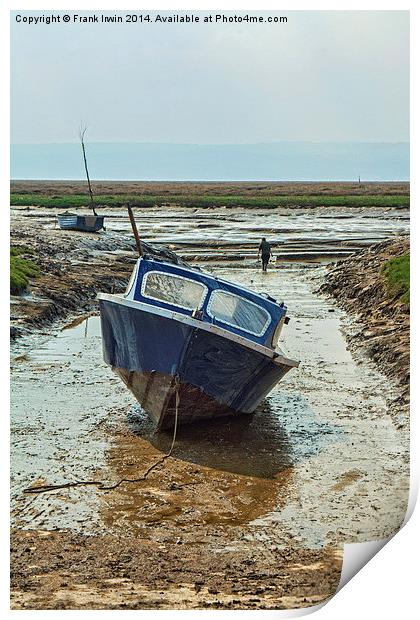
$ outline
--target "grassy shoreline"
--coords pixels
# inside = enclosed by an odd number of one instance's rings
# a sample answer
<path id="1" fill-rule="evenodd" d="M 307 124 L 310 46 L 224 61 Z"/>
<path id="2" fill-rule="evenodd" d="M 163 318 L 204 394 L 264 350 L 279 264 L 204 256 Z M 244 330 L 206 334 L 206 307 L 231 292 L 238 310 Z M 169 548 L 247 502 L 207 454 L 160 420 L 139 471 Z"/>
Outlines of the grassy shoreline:
<path id="1" fill-rule="evenodd" d="M 32 255 L 33 251 L 26 247 L 22 246 L 11 246 L 10 251 L 10 293 L 13 295 L 18 295 L 24 292 L 27 288 L 30 282 L 30 279 L 38 277 L 40 272 L 39 267 L 31 260 L 27 258 L 23 258 L 23 255 Z"/>
<path id="2" fill-rule="evenodd" d="M 121 207 L 128 203 L 135 207 L 151 207 L 169 204 L 184 207 L 200 207 L 204 208 L 221 207 L 274 208 L 279 207 L 380 207 L 408 208 L 410 204 L 410 197 L 406 195 L 263 195 L 254 196 L 238 195 L 233 196 L 227 195 L 156 195 L 104 194 L 95 196 L 95 204 L 110 207 Z M 85 194 L 64 195 L 26 194 L 11 193 L 11 206 L 38 206 L 48 208 L 64 208 L 68 209 L 89 206 L 89 197 Z"/>
<path id="3" fill-rule="evenodd" d="M 409 304 L 410 298 L 410 255 L 408 251 L 406 254 L 391 259 L 384 264 L 381 270 L 385 277 L 387 282 L 387 285 L 391 294 L 400 296 L 400 300 L 402 303 Z"/>

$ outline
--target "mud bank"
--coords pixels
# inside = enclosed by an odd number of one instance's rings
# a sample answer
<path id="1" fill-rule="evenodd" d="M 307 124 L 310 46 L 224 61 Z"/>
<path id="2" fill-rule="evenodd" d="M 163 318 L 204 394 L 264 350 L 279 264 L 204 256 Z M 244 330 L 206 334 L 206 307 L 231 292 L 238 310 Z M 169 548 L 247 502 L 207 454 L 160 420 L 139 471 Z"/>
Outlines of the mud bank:
<path id="1" fill-rule="evenodd" d="M 99 290 L 107 292 L 119 292 L 125 289 L 136 259 L 135 243 L 130 235 L 109 231 L 105 234 L 83 233 L 31 226 L 22 222 L 12 222 L 11 244 L 28 248 L 34 253 L 29 256 L 40 267 L 40 277 L 32 279 L 30 289 L 27 294 L 11 297 L 11 335 L 12 339 L 31 334 L 34 329 L 42 328 L 54 322 L 82 312 L 87 313 L 97 309 L 96 295 Z M 157 248 L 143 241 L 142 248 L 148 255 L 178 263 L 183 263 L 174 253 L 165 248 Z"/>
<path id="2" fill-rule="evenodd" d="M 410 312 L 409 305 L 401 301 L 400 294 L 391 294 L 381 269 L 390 259 L 403 255 L 409 251 L 409 237 L 401 237 L 396 239 L 384 241 L 339 262 L 327 271 L 326 281 L 320 289 L 336 299 L 339 305 L 349 313 L 357 317 L 358 321 L 348 335 L 349 344 L 355 349 L 361 348 L 377 365 L 384 373 L 399 385 L 399 394 L 391 403 L 394 414 L 408 416 L 410 366 L 409 343 L 410 331 L 409 316 Z M 402 418 L 399 423 L 404 423 Z"/>
<path id="3" fill-rule="evenodd" d="M 283 609 L 316 605 L 329 597 L 336 587 L 341 569 L 341 552 L 330 550 L 323 551 L 265 548 L 258 544 L 251 545 L 245 542 L 237 549 L 231 549 L 231 533 L 210 528 L 207 533 L 200 531 L 200 536 L 184 536 L 175 540 L 168 536 L 159 542 L 144 542 L 131 538 L 106 535 L 89 537 L 59 532 L 16 532 L 12 544 L 12 609 Z"/>

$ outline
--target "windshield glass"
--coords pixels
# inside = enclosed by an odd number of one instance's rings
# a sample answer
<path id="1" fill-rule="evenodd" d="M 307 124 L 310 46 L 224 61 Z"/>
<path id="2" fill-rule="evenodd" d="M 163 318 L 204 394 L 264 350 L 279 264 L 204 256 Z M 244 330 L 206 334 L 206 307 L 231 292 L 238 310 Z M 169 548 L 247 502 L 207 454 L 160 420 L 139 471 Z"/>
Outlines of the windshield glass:
<path id="1" fill-rule="evenodd" d="M 189 310 L 200 308 L 206 295 L 207 289 L 203 284 L 177 275 L 169 274 L 155 271 L 149 272 L 144 276 L 142 284 L 142 295 L 151 299 L 180 307 Z"/>
<path id="2" fill-rule="evenodd" d="M 269 325 L 271 321 L 270 315 L 265 309 L 250 301 L 244 298 L 225 291 L 217 290 L 212 293 L 208 306 L 207 311 L 209 315 L 217 320 L 255 335 L 262 336 Z"/>

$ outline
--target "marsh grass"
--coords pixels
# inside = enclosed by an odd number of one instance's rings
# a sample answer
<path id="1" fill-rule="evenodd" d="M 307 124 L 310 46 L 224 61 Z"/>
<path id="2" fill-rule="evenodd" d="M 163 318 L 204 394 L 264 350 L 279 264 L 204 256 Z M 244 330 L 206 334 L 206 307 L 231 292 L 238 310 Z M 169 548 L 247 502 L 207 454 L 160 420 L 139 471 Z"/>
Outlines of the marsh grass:
<path id="1" fill-rule="evenodd" d="M 410 297 L 410 255 L 408 253 L 401 256 L 389 260 L 382 268 L 382 272 L 386 279 L 390 291 L 394 294 L 400 294 L 400 301 L 409 305 Z"/>
<path id="2" fill-rule="evenodd" d="M 299 207 L 317 207 L 321 206 L 340 207 L 409 207 L 410 197 L 406 195 L 278 195 L 260 195 L 256 196 L 238 195 L 210 195 L 206 194 L 198 195 L 191 194 L 181 195 L 145 195 L 104 194 L 95 196 L 95 206 L 120 207 L 128 203 L 133 207 L 151 207 L 171 204 L 183 207 L 199 207 L 203 208 L 222 207 L 271 208 L 292 206 Z M 11 206 L 38 206 L 50 208 L 63 208 L 68 209 L 80 207 L 89 207 L 89 196 L 81 194 L 66 195 L 26 194 L 11 193 Z"/>
<path id="3" fill-rule="evenodd" d="M 26 289 L 31 278 L 37 277 L 39 274 L 39 268 L 32 260 L 21 257 L 24 255 L 33 254 L 32 250 L 24 246 L 12 246 L 10 249 L 10 293 L 15 295 L 23 293 Z"/>

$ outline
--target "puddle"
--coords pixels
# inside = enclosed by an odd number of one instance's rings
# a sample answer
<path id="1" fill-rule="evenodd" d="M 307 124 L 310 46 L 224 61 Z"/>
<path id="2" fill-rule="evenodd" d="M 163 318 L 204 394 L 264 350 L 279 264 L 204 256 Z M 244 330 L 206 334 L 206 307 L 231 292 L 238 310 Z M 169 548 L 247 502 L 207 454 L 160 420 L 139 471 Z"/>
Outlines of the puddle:
<path id="1" fill-rule="evenodd" d="M 408 489 L 408 437 L 396 430 L 386 412 L 386 398 L 392 395 L 392 386 L 368 364 L 357 365 L 348 350 L 341 330 L 346 321 L 342 312 L 313 293 L 321 268 L 290 265 L 264 275 L 256 270 L 219 267 L 217 274 L 286 301 L 291 320 L 284 332 L 282 345 L 289 355 L 302 361 L 299 369 L 289 372 L 254 415 L 179 427 L 173 455 L 144 482 L 123 484 L 113 491 L 102 492 L 93 487 L 78 487 L 36 496 L 23 495 L 23 489 L 34 484 L 57 484 L 80 480 L 104 480 L 111 483 L 139 477 L 169 449 L 173 434 L 155 433 L 148 420 L 127 389 L 102 361 L 99 316 L 80 320 L 28 351 L 12 364 L 12 522 L 24 528 L 69 529 L 86 532 L 118 531 L 140 536 L 158 536 L 160 532 L 200 526 L 246 526 L 249 535 L 259 537 L 262 531 L 275 531 L 277 543 L 317 547 L 342 541 L 358 541 L 384 537 L 397 529 L 404 515 Z"/>

